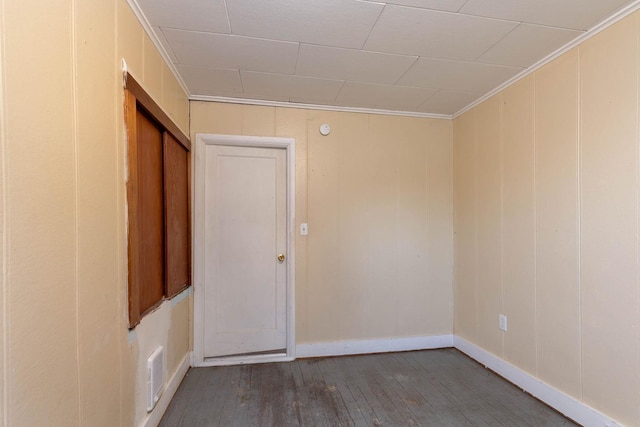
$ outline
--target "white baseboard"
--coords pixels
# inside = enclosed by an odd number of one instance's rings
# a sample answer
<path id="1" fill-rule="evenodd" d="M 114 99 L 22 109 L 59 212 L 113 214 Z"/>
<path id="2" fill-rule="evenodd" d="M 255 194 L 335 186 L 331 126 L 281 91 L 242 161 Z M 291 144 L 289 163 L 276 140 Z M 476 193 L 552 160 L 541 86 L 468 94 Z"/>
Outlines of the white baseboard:
<path id="1" fill-rule="evenodd" d="M 569 418 L 586 427 L 622 427 L 617 422 L 584 403 L 545 383 L 524 371 L 458 336 L 453 336 L 454 347 L 500 375 L 506 379 L 555 409 Z"/>
<path id="2" fill-rule="evenodd" d="M 335 356 L 402 351 L 404 351 L 444 348 L 453 347 L 453 335 L 439 335 L 437 336 L 427 336 L 365 340 L 359 340 L 315 343 L 307 344 L 298 344 L 296 347 L 296 357 L 301 358 Z"/>
<path id="3" fill-rule="evenodd" d="M 190 367 L 191 355 L 191 351 L 185 355 L 177 369 L 169 380 L 160 399 L 153 410 L 141 424 L 142 427 L 157 427 L 161 419 L 169 405 L 181 382 Z"/>

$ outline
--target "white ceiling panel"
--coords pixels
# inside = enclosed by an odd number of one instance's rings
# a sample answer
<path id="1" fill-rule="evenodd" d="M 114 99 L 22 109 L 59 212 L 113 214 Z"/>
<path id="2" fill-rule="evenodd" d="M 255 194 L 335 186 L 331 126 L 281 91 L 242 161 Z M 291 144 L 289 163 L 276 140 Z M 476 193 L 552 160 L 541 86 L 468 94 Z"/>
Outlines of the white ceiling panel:
<path id="1" fill-rule="evenodd" d="M 233 34 L 270 39 L 284 40 L 331 46 L 350 48 L 361 48 L 384 6 L 383 4 L 352 0 L 273 0 L 267 1 L 245 0 L 226 0 Z"/>
<path id="2" fill-rule="evenodd" d="M 440 58 L 467 60 L 474 60 L 516 27 L 518 23 L 506 21 L 498 21 L 490 19 L 444 12 L 396 6 L 391 5 L 386 7 L 365 45 L 365 49 L 375 51 Z"/>
<path id="3" fill-rule="evenodd" d="M 569 30 L 529 24 L 522 24 L 501 40 L 478 59 L 479 62 L 520 67 L 528 67 L 570 41 L 582 34 L 582 31 Z"/>
<path id="4" fill-rule="evenodd" d="M 457 12 L 465 2 L 467 0 L 387 0 L 386 3 L 400 5 L 409 6 L 427 9 L 432 9 L 444 11 Z"/>
<path id="5" fill-rule="evenodd" d="M 459 12 L 480 16 L 487 16 L 523 22 L 581 30 L 586 30 L 623 6 L 633 2 L 629 0 L 468 0 Z"/>
<path id="6" fill-rule="evenodd" d="M 482 94 L 478 93 L 465 93 L 446 90 L 441 90 L 428 99 L 417 109 L 422 112 L 440 114 L 450 115 L 455 113 L 474 101 Z"/>
<path id="7" fill-rule="evenodd" d="M 398 83 L 402 85 L 443 89 L 459 92 L 480 93 L 486 93 L 523 70 L 522 68 L 510 67 L 480 63 L 420 58 Z"/>
<path id="8" fill-rule="evenodd" d="M 185 65 L 224 69 L 239 69 L 288 74 L 294 74 L 298 48 L 298 44 L 289 42 L 266 40 L 238 36 L 176 30 L 163 29 L 164 35 L 180 64 Z"/>
<path id="9" fill-rule="evenodd" d="M 431 89 L 390 85 L 380 85 L 364 83 L 350 82 L 346 82 L 336 100 L 337 105 L 368 108 L 406 111 L 415 110 L 429 98 L 435 94 L 437 90 Z"/>
<path id="10" fill-rule="evenodd" d="M 286 99 L 292 98 L 307 99 L 306 98 L 330 101 L 335 99 L 343 84 L 341 81 L 298 76 L 241 71 L 241 77 L 245 95 L 252 97 L 258 97 L 264 95 L 275 97 L 279 96 Z"/>
<path id="11" fill-rule="evenodd" d="M 379 109 L 418 113 L 451 114 L 461 110 L 558 50 L 584 35 L 589 29 L 626 7 L 627 14 L 640 7 L 639 0 L 126 0 L 138 17 L 144 15 L 143 24 L 151 23 L 152 38 L 163 47 L 192 95 Z"/>
<path id="12" fill-rule="evenodd" d="M 230 31 L 224 0 L 138 0 L 140 7 L 145 11 L 145 15 L 151 26 L 172 28 L 179 29 L 186 29 L 194 31 L 204 31 L 222 33 L 229 33 Z"/>
<path id="13" fill-rule="evenodd" d="M 415 56 L 408 56 L 364 51 L 351 49 L 335 48 L 303 44 L 300 48 L 296 70 L 297 75 L 309 76 L 333 79 L 388 84 L 394 84 L 411 66 L 419 58 Z"/>
<path id="14" fill-rule="evenodd" d="M 214 69 L 198 67 L 194 67 L 178 65 L 177 68 L 192 94 L 199 95 L 214 95 L 220 92 L 242 94 L 242 87 L 239 70 Z"/>

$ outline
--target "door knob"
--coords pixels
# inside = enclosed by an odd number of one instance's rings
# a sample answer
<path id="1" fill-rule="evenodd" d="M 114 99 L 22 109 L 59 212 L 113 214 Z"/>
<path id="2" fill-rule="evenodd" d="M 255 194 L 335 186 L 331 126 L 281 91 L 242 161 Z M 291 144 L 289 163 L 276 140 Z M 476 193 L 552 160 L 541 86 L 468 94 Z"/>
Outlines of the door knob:
<path id="1" fill-rule="evenodd" d="M 280 263 L 284 262 L 285 258 L 285 255 L 281 253 L 282 254 L 279 254 L 277 258 Z"/>

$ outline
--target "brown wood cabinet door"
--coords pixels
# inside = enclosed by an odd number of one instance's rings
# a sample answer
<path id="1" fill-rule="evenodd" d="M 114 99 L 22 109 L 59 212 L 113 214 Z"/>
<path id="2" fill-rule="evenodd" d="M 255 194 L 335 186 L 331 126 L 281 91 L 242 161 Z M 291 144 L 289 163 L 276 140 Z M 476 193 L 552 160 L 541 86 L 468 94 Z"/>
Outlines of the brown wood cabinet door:
<path id="1" fill-rule="evenodd" d="M 175 295 L 190 284 L 191 259 L 190 248 L 189 171 L 189 152 L 168 133 L 164 132 L 164 166 L 165 213 L 166 275 L 166 294 L 169 298 Z"/>
<path id="2" fill-rule="evenodd" d="M 140 314 L 145 312 L 163 299 L 164 291 L 164 217 L 163 170 L 163 141 L 161 129 L 144 114 L 138 110 L 136 119 L 137 127 L 137 157 L 138 179 L 137 187 L 138 195 L 138 272 L 137 276 L 140 283 Z"/>

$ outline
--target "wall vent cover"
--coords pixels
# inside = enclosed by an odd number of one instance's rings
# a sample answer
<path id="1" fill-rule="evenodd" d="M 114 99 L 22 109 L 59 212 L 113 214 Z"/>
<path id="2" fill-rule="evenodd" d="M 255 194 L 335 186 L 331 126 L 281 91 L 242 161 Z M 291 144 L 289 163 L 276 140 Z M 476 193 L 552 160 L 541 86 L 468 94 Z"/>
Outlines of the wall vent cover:
<path id="1" fill-rule="evenodd" d="M 160 345 L 151 355 L 147 360 L 147 412 L 152 411 L 159 400 L 164 388 L 164 383 L 163 372 L 164 348 Z"/>

